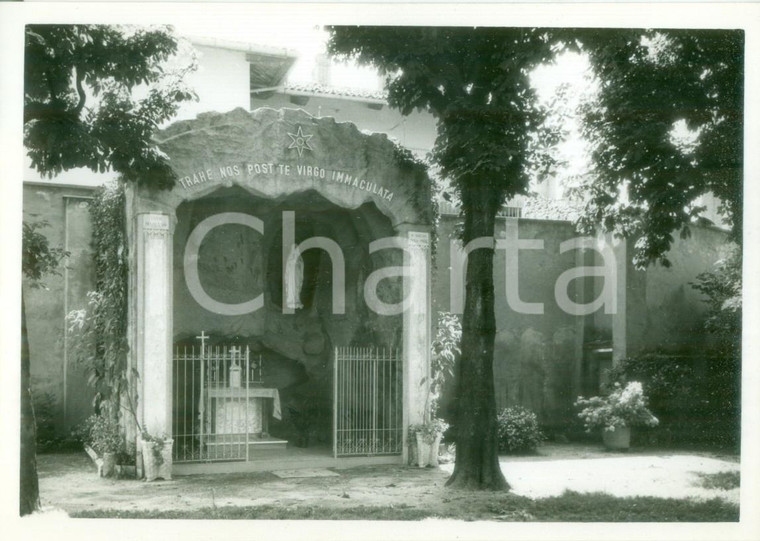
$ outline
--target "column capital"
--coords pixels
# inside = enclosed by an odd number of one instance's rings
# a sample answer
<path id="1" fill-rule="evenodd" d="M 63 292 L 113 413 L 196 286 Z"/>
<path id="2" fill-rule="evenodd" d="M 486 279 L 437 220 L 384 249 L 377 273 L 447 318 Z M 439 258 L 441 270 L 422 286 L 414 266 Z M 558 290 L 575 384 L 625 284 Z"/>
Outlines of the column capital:
<path id="1" fill-rule="evenodd" d="M 154 237 L 161 237 L 173 234 L 176 218 L 168 213 L 158 212 L 141 212 L 136 215 L 137 224 L 145 236 Z"/>

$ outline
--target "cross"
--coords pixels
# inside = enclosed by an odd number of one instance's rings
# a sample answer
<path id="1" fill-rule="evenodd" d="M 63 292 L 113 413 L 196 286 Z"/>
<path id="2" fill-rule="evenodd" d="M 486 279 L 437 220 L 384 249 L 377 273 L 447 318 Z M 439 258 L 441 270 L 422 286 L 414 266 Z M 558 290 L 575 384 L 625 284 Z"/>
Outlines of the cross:
<path id="1" fill-rule="evenodd" d="M 241 353 L 241 349 L 236 346 L 234 346 L 229 349 L 233 366 L 238 366 L 236 357 Z"/>
<path id="2" fill-rule="evenodd" d="M 205 331 L 202 331 L 201 335 L 200 336 L 196 336 L 195 338 L 201 340 L 201 354 L 203 355 L 205 352 L 205 341 L 210 338 L 209 336 L 205 335 Z"/>

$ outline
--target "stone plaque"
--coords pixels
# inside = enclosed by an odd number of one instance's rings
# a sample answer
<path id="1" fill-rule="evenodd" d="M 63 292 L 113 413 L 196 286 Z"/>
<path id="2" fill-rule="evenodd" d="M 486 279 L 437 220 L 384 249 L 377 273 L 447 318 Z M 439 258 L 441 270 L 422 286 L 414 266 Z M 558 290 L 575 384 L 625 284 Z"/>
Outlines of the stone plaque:
<path id="1" fill-rule="evenodd" d="M 143 227 L 146 229 L 169 231 L 169 216 L 162 214 L 146 214 L 143 218 Z"/>
<path id="2" fill-rule="evenodd" d="M 425 232 L 410 231 L 408 234 L 408 240 L 409 246 L 415 248 L 425 250 L 429 249 L 430 243 L 430 237 L 429 233 Z"/>

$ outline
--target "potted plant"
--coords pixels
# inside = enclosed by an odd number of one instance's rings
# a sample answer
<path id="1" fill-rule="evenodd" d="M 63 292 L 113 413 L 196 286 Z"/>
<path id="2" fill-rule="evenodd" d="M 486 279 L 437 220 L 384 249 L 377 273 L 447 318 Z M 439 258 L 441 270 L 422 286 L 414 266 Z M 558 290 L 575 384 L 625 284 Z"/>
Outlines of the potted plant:
<path id="1" fill-rule="evenodd" d="M 449 426 L 446 422 L 439 418 L 433 417 L 429 421 L 422 423 L 410 425 L 409 430 L 410 438 L 414 438 L 416 445 L 416 455 L 418 467 L 434 466 L 438 466 L 438 453 L 442 437 Z"/>
<path id="2" fill-rule="evenodd" d="M 457 316 L 446 312 L 439 312 L 438 317 L 436 338 L 431 345 L 431 364 L 430 377 L 422 380 L 421 385 L 429 382 L 423 414 L 423 422 L 410 425 L 409 430 L 410 445 L 416 445 L 417 466 L 421 467 L 438 465 L 438 455 L 440 443 L 444 433 L 450 427 L 445 421 L 437 416 L 438 404 L 446 377 L 453 375 L 453 369 L 456 358 L 460 352 L 459 345 L 461 337 L 461 324 Z M 410 453 L 411 457 L 415 457 L 415 453 Z"/>
<path id="3" fill-rule="evenodd" d="M 98 467 L 100 477 L 111 477 L 115 476 L 117 454 L 121 452 L 124 447 L 118 424 L 103 414 L 94 414 L 88 418 L 79 434 L 83 441 L 86 450 Z"/>
<path id="4" fill-rule="evenodd" d="M 158 478 L 162 478 L 166 480 L 171 480 L 172 466 L 173 439 L 163 436 L 158 436 L 152 435 L 146 431 L 141 431 L 140 442 L 143 460 L 144 477 L 146 481 L 152 481 Z"/>
<path id="5" fill-rule="evenodd" d="M 116 456 L 115 476 L 119 479 L 132 479 L 136 478 L 136 458 L 134 454 L 126 451 L 121 451 Z"/>
<path id="6" fill-rule="evenodd" d="M 158 478 L 172 480 L 173 450 L 173 439 L 162 434 L 156 435 L 151 433 L 140 425 L 135 405 L 137 394 L 135 382 L 139 380 L 139 373 L 133 370 L 133 385 L 122 394 L 124 401 L 119 405 L 130 414 L 139 435 L 135 451 L 142 457 L 142 475 L 146 481 L 152 481 Z M 135 469 L 135 474 L 140 475 L 139 461 Z"/>
<path id="7" fill-rule="evenodd" d="M 624 388 L 617 382 L 608 396 L 596 396 L 586 399 L 580 396 L 574 405 L 583 409 L 577 415 L 583 420 L 587 433 L 596 428 L 601 428 L 605 446 L 610 449 L 623 450 L 630 448 L 630 432 L 632 426 L 656 426 L 659 422 L 647 407 L 646 399 L 640 382 L 631 381 Z"/>

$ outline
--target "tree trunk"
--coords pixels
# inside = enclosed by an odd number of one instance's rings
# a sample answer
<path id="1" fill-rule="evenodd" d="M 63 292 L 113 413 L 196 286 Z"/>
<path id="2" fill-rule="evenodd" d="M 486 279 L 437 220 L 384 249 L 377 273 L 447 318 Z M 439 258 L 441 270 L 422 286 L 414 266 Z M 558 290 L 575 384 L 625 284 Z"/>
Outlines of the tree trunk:
<path id="1" fill-rule="evenodd" d="M 36 464 L 36 426 L 31 391 L 30 358 L 23 295 L 21 317 L 22 321 L 21 344 L 21 371 L 20 378 L 21 392 L 20 399 L 21 403 L 20 436 L 20 516 L 29 515 L 40 507 L 38 479 Z"/>
<path id="2" fill-rule="evenodd" d="M 457 405 L 455 425 L 456 435 L 456 458 L 454 472 L 445 485 L 455 488 L 486 490 L 502 490 L 510 488 L 499 467 L 495 396 L 493 377 L 493 362 L 495 331 L 493 268 L 493 248 L 473 250 L 468 256 L 466 271 L 466 284 L 461 351 L 457 382 Z M 465 245 L 472 240 L 481 237 L 493 238 L 496 211 L 498 207 L 498 200 L 485 184 L 474 181 L 461 193 L 465 219 L 463 241 Z"/>

